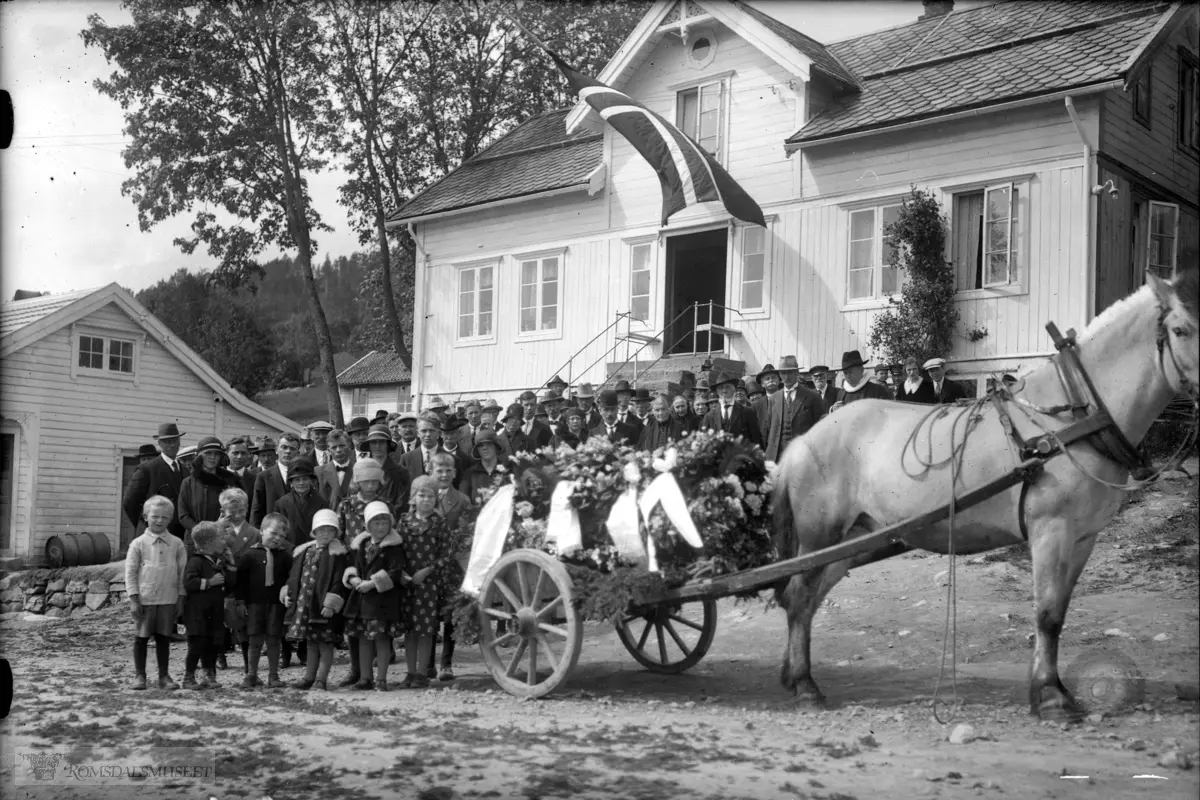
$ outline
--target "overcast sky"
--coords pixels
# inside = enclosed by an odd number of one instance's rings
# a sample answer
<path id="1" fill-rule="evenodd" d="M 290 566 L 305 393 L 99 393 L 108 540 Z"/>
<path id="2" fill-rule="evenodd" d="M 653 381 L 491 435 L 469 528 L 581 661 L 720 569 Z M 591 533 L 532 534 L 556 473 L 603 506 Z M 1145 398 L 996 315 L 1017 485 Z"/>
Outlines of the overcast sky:
<path id="1" fill-rule="evenodd" d="M 195 271 L 210 268 L 212 261 L 200 254 L 185 257 L 172 243 L 175 237 L 189 234 L 188 218 L 180 217 L 160 224 L 147 234 L 139 231 L 133 201 L 121 195 L 120 185 L 129 175 L 121 159 L 123 118 L 118 105 L 94 91 L 92 81 L 112 71 L 98 51 L 85 49 L 79 35 L 90 13 L 98 13 L 111 25 L 130 21 L 118 2 L 85 2 L 81 0 L 13 0 L 0 4 L 0 87 L 10 92 L 15 109 L 14 137 L 9 149 L 0 153 L 0 300 L 9 301 L 17 288 L 58 293 L 117 282 L 137 292 L 183 267 Z M 773 0 L 750 0 L 752 4 L 818 40 L 828 42 L 915 20 L 923 12 L 920 1 L 840 0 L 836 2 Z M 330 173 L 311 178 L 316 207 L 336 232 L 319 236 L 319 261 L 328 253 L 335 257 L 360 249 L 336 200 L 340 176 Z"/>

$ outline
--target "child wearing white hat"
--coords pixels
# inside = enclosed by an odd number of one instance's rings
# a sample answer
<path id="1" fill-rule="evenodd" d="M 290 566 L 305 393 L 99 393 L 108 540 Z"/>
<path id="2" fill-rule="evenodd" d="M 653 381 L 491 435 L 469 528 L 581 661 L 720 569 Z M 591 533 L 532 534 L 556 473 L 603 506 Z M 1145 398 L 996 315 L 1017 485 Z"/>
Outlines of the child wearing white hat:
<path id="1" fill-rule="evenodd" d="M 341 581 L 349 562 L 347 549 L 338 539 L 340 526 L 337 514 L 327 508 L 316 512 L 313 518 L 312 540 L 297 547 L 293 553 L 293 564 L 288 583 L 280 596 L 288 610 L 284 620 L 289 639 L 307 641 L 306 677 L 294 684 L 294 688 L 325 690 L 334 655 L 334 647 L 341 639 L 344 623 L 342 612 L 348 591 Z"/>
<path id="2" fill-rule="evenodd" d="M 388 506 L 382 501 L 373 501 L 365 507 L 366 530 L 355 537 L 350 544 L 352 565 L 343 574 L 343 584 L 351 591 L 345 609 L 347 635 L 358 640 L 358 663 L 362 676 L 355 689 L 387 691 L 387 673 L 394 637 L 400 635 L 401 586 L 408 577 L 405 571 L 406 560 L 400 535 L 393 529 L 394 518 Z M 371 672 L 374 663 L 374 680 Z"/>

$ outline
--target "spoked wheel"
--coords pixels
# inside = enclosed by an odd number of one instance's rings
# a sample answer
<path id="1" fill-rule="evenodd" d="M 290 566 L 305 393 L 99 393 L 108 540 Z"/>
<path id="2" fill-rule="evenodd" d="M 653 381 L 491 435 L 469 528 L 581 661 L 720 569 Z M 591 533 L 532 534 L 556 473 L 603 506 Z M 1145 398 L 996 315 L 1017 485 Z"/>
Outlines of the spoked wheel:
<path id="1" fill-rule="evenodd" d="M 653 672 L 665 674 L 680 674 L 699 662 L 710 647 L 714 637 L 717 619 L 716 602 L 712 599 L 657 606 L 626 617 L 617 626 L 618 637 L 637 662 Z"/>
<path id="2" fill-rule="evenodd" d="M 578 660 L 582 642 L 582 621 L 573 605 L 573 583 L 561 562 L 540 550 L 522 549 L 506 553 L 484 577 L 480 599 L 480 646 L 485 663 L 496 682 L 508 693 L 522 697 L 541 697 L 551 692 L 566 680 Z"/>

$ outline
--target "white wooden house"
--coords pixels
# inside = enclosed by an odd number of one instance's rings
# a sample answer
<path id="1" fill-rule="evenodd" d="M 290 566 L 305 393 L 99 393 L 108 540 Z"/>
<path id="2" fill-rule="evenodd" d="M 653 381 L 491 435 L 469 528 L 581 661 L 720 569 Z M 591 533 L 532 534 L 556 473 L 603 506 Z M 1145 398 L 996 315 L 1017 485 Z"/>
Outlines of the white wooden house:
<path id="1" fill-rule="evenodd" d="M 838 364 L 842 351 L 867 348 L 870 325 L 903 278 L 887 267 L 881 230 L 913 185 L 932 191 L 944 205 L 951 233 L 946 256 L 955 264 L 963 335 L 948 355 L 956 377 L 981 380 L 993 371 L 1016 371 L 1053 351 L 1043 324 L 1082 327 L 1097 311 L 1137 286 L 1147 266 L 1167 273 L 1198 258 L 1197 5 L 1144 2 L 1010 2 L 955 12 L 952 3 L 930 3 L 915 22 L 826 46 L 737 1 L 673 0 L 653 5 L 598 78 L 667 117 L 709 149 L 763 208 L 769 227 L 744 226 L 713 202 L 688 208 L 660 226 L 661 197 L 656 175 L 629 145 L 584 104 L 527 121 L 395 212 L 388 224 L 408 227 L 418 245 L 413 381 L 415 394 L 511 396 L 560 372 L 571 381 L 602 382 L 629 353 L 688 369 L 712 352 L 755 370 L 791 352 L 804 364 Z M 964 335 L 971 328 L 987 329 L 976 342 Z"/>
<path id="2" fill-rule="evenodd" d="M 411 375 L 409 370 L 395 353 L 371 351 L 350 365 L 337 376 L 343 415 L 347 423 L 354 417 L 363 416 L 372 418 L 380 409 L 389 413 L 412 410 Z"/>
<path id="3" fill-rule="evenodd" d="M 175 422 L 183 433 L 182 445 L 193 445 L 204 436 L 216 436 L 225 441 L 239 434 L 278 436 L 281 431 L 298 432 L 300 425 L 253 402 L 235 390 L 179 338 L 116 283 L 100 288 L 0 304 L 0 366 L 4 372 L 0 399 L 0 441 L 2 445 L 2 492 L 0 496 L 0 557 L 39 563 L 49 537 L 70 533 L 103 533 L 109 538 L 112 554 L 125 550 L 134 533 L 120 506 L 123 490 L 137 464 L 137 447 L 150 442 L 160 423 Z"/>

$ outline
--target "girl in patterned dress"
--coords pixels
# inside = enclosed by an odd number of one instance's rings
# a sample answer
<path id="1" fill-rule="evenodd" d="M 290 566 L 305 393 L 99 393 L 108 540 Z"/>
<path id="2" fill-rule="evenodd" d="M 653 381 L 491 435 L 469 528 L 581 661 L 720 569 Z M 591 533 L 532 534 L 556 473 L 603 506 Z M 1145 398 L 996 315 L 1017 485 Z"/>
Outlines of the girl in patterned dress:
<path id="1" fill-rule="evenodd" d="M 429 677 L 418 669 L 428 664 L 441 617 L 439 605 L 442 575 L 450 556 L 448 535 L 443 518 L 435 511 L 438 499 L 436 479 L 429 476 L 421 476 L 413 481 L 410 492 L 412 510 L 401 519 L 399 532 L 410 578 L 402 597 L 402 621 L 406 630 L 406 649 L 407 675 L 400 688 L 424 688 L 429 686 Z"/>
<path id="2" fill-rule="evenodd" d="M 356 684 L 355 689 L 387 691 L 387 676 L 392 638 L 400 634 L 400 588 L 406 577 L 404 555 L 401 536 L 393 529 L 393 516 L 386 503 L 374 500 L 366 506 L 365 515 L 367 530 L 355 537 L 350 546 L 352 563 L 344 572 L 343 583 L 351 592 L 346 605 L 347 635 L 358 641 L 358 662 L 364 677 Z M 375 666 L 375 679 L 370 678 L 373 662 Z"/>
<path id="3" fill-rule="evenodd" d="M 359 458 L 354 464 L 352 481 L 349 487 L 349 494 L 339 502 L 337 510 L 342 533 L 342 541 L 348 544 L 367 531 L 365 509 L 372 502 L 383 501 L 382 488 L 384 476 L 382 465 L 374 459 L 365 456 Z M 347 639 L 350 667 L 348 675 L 337 683 L 338 687 L 356 686 L 361 679 L 359 658 L 360 644 L 356 633 L 347 631 Z M 390 659 L 394 659 L 394 652 L 389 645 Z M 369 666 L 366 673 L 370 676 Z"/>
<path id="4" fill-rule="evenodd" d="M 339 531 L 337 513 L 323 508 L 314 515 L 312 533 L 314 538 L 294 549 L 292 568 L 288 583 L 280 596 L 288 610 L 284 620 L 289 638 L 307 641 L 306 677 L 294 684 L 294 688 L 325 690 L 334 655 L 334 647 L 341 637 L 344 619 L 341 613 L 348 591 L 341 581 L 348 563 L 348 550 L 337 538 Z"/>

